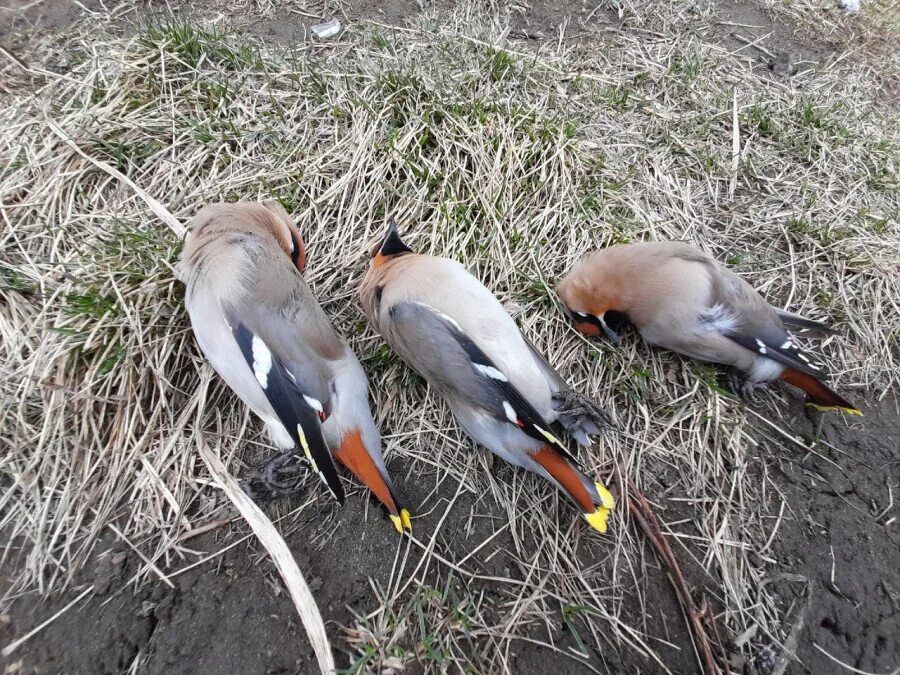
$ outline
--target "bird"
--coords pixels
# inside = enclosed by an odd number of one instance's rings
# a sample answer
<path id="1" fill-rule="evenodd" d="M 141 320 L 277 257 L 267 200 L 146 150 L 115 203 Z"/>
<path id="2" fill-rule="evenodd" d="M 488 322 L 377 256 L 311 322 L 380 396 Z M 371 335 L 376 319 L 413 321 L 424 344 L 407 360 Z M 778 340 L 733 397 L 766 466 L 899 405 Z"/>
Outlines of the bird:
<path id="1" fill-rule="evenodd" d="M 589 525 L 604 534 L 608 517 L 616 502 L 604 484 L 590 480 L 579 467 L 576 459 L 552 430 L 553 422 L 558 423 L 581 444 L 590 444 L 589 435 L 598 433 L 607 419 L 597 405 L 571 390 L 533 345 L 524 337 L 496 297 L 457 261 L 413 252 L 401 239 L 396 225 L 390 222 L 385 236 L 372 252 L 371 262 L 360 287 L 360 300 L 370 325 L 381 334 L 393 351 L 442 394 L 464 431 L 506 462 L 531 470 L 553 483 L 578 506 Z"/>
<path id="2" fill-rule="evenodd" d="M 787 327 L 816 336 L 833 332 L 824 324 L 771 306 L 750 284 L 703 252 L 681 241 L 663 241 L 620 245 L 589 253 L 581 258 L 557 286 L 557 294 L 568 311 L 575 328 L 588 336 L 604 336 L 619 345 L 618 327 L 631 323 L 648 343 L 702 360 L 731 367 L 736 377 L 731 380 L 733 393 L 745 395 L 778 379 L 806 391 L 808 405 L 824 411 L 842 411 L 859 416 L 863 412 L 825 384 L 828 376 L 825 364 L 800 348 Z"/>
<path id="3" fill-rule="evenodd" d="M 198 346 L 216 371 L 240 399 L 264 422 L 272 442 L 280 451 L 244 486 L 252 496 L 278 496 L 293 491 L 302 456 L 342 505 L 345 497 L 334 458 L 365 484 L 386 509 L 397 532 L 412 531 L 409 511 L 400 506 L 382 456 L 381 439 L 368 403 L 366 374 L 353 351 L 340 339 L 302 276 L 306 263 L 306 247 L 294 222 L 277 202 L 264 203 L 223 203 L 206 206 L 194 216 L 176 271 L 186 286 L 185 302 Z"/>

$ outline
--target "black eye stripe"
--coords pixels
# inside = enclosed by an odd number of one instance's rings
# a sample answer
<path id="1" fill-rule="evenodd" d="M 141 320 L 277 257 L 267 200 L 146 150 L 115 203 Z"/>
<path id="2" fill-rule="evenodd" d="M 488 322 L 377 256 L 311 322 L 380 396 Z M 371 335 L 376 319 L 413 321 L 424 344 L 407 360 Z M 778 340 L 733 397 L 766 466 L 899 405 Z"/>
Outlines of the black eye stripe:
<path id="1" fill-rule="evenodd" d="M 592 315 L 587 313 L 574 310 L 570 310 L 570 315 L 576 322 L 593 324 L 599 326 L 600 322 L 598 318 Z"/>
<path id="2" fill-rule="evenodd" d="M 290 236 L 291 242 L 291 258 L 294 264 L 297 265 L 299 260 L 300 252 L 300 247 L 299 242 L 292 232 Z"/>
<path id="3" fill-rule="evenodd" d="M 374 297 L 374 310 L 376 314 L 380 313 L 380 309 L 383 291 L 383 285 L 380 285 L 375 288 Z"/>

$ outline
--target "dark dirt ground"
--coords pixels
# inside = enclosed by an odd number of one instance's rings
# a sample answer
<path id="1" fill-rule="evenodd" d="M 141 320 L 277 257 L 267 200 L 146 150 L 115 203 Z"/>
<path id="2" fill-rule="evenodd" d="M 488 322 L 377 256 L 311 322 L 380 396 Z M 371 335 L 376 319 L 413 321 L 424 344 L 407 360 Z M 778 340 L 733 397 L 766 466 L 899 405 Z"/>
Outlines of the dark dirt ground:
<path id="1" fill-rule="evenodd" d="M 274 568 L 257 545 L 245 543 L 173 579 L 174 589 L 157 582 L 136 590 L 126 583 L 141 561 L 125 545 L 112 538 L 97 547 L 98 554 L 66 595 L 43 600 L 34 595 L 18 599 L 0 621 L 0 644 L 6 645 L 61 609 L 90 583 L 97 591 L 63 615 L 5 661 L 6 672 L 127 672 L 140 652 L 140 673 L 204 672 L 290 673 L 315 671 L 314 659 L 290 600 Z M 892 673 L 900 653 L 900 576 L 897 565 L 900 537 L 889 520 L 895 517 L 896 507 L 879 514 L 889 503 L 889 490 L 896 492 L 900 445 L 895 401 L 865 407 L 865 419 L 826 418 L 821 437 L 840 450 L 807 455 L 797 446 L 766 447 L 751 462 L 772 476 L 786 503 L 783 520 L 768 555 L 779 562 L 769 567 L 772 577 L 785 573 L 802 575 L 810 581 L 811 597 L 799 635 L 797 654 L 804 665 L 790 664 L 787 673 L 845 673 L 815 645 L 863 672 Z M 318 598 L 328 599 L 320 605 L 342 668 L 351 663 L 342 628 L 353 624 L 353 614 L 372 611 L 369 578 L 386 585 L 399 541 L 390 528 L 364 525 L 365 500 L 358 489 L 341 510 L 339 524 L 331 537 L 314 544 L 309 538 L 317 523 L 301 522 L 287 539 Z M 649 634 L 664 635 L 674 644 L 690 644 L 681 615 L 663 570 L 651 567 L 653 574 L 643 580 L 655 610 L 644 618 Z M 591 672 L 579 663 L 536 645 L 523 643 L 513 659 L 517 672 Z M 654 672 L 659 669 L 624 649 L 592 654 L 591 664 L 602 672 Z M 480 555 L 479 573 L 523 578 L 523 572 L 503 553 L 491 556 L 496 549 L 510 550 L 510 542 L 500 535 Z M 444 527 L 436 550 L 474 547 L 493 532 L 489 519 L 476 519 L 473 532 Z M 191 550 L 216 552 L 239 535 L 225 528 L 190 541 Z M 663 649 L 660 655 L 675 673 L 697 672 L 692 652 Z M 770 586 L 786 610 L 793 601 L 803 606 L 802 584 L 779 581 Z M 808 438 L 815 430 L 799 402 L 793 402 L 793 430 Z M 464 521 L 471 509 L 489 514 L 489 507 L 463 495 L 450 511 Z M 486 613 L 496 612 L 500 593 L 487 582 L 469 582 L 486 591 Z M 417 522 L 418 532 L 432 533 L 444 508 Z M 562 650 L 577 644 L 565 630 L 553 637 Z M 417 486 L 403 484 L 411 504 L 418 504 Z M 747 664 L 744 673 L 767 672 L 760 664 Z M 636 621 L 641 609 L 630 605 L 625 612 Z M 703 578 L 687 564 L 686 572 L 691 579 Z M 498 480 L 509 480 L 509 471 L 501 470 Z M 536 629 L 534 639 L 548 639 Z M 410 565 L 419 559 L 414 550 Z"/>
<path id="2" fill-rule="evenodd" d="M 895 520 L 897 511 L 891 495 L 897 492 L 900 463 L 900 429 L 895 398 L 877 406 L 865 406 L 865 416 L 849 422 L 826 420 L 820 437 L 840 451 L 829 450 L 820 444 L 820 456 L 803 456 L 790 447 L 765 459 L 789 507 L 772 549 L 773 557 L 780 562 L 776 573 L 788 572 L 807 576 L 813 593 L 799 640 L 798 655 L 812 673 L 847 672 L 829 660 L 815 645 L 860 670 L 881 673 L 896 672 L 900 658 L 900 540 Z M 810 439 L 815 427 L 803 414 L 792 429 Z M 782 600 L 791 601 L 794 593 L 786 588 L 775 588 Z"/>
<path id="3" fill-rule="evenodd" d="M 20 598 L 0 618 L 0 645 L 7 645 L 56 613 L 92 583 L 96 591 L 0 663 L 6 673 L 225 672 L 268 673 L 314 672 L 316 665 L 292 604 L 274 568 L 258 545 L 245 543 L 173 579 L 174 589 L 157 582 L 136 590 L 126 582 L 141 563 L 134 552 L 112 538 L 97 548 L 97 554 L 68 593 L 41 600 L 36 594 Z M 783 519 L 768 555 L 779 562 L 769 566 L 773 577 L 785 572 L 809 579 L 811 596 L 799 630 L 797 653 L 802 664 L 790 664 L 787 673 L 833 673 L 846 672 L 819 649 L 864 672 L 889 673 L 900 663 L 900 542 L 891 495 L 898 492 L 900 425 L 896 399 L 865 406 L 866 418 L 828 417 L 821 438 L 842 451 L 807 455 L 796 445 L 762 447 L 755 464 L 775 479 L 786 505 Z M 372 611 L 369 578 L 385 584 L 399 544 L 390 527 L 364 527 L 365 500 L 357 489 L 340 512 L 340 526 L 327 540 L 311 541 L 316 523 L 299 523 L 287 540 L 321 603 L 341 668 L 350 664 L 343 626 L 353 625 L 353 614 Z M 799 35 L 795 27 L 777 24 L 762 3 L 722 0 L 705 38 L 749 57 L 757 68 L 768 68 L 773 55 L 790 51 L 797 61 L 818 61 L 831 53 L 834 45 Z M 513 17 L 518 38 L 557 40 L 559 22 L 566 16 L 565 44 L 602 40 L 603 31 L 624 30 L 613 10 L 602 10 L 586 21 L 590 8 L 571 0 L 556 3 L 536 2 Z M 13 52 L 29 36 L 63 29 L 85 13 L 75 2 L 0 0 L 0 44 Z M 689 642 L 681 613 L 662 569 L 644 582 L 646 596 L 654 601 L 653 615 L 644 617 L 647 632 L 686 646 Z M 253 33 L 284 45 L 303 38 L 313 19 L 279 9 L 270 17 L 237 21 Z M 356 0 L 342 5 L 345 15 L 398 25 L 421 9 L 413 0 Z M 511 662 L 517 672 L 589 672 L 585 667 L 546 648 L 523 642 Z M 592 654 L 591 664 L 602 672 L 655 672 L 659 668 L 623 649 Z M 492 533 L 489 519 L 477 519 L 473 533 L 445 527 L 437 548 L 474 547 Z M 224 528 L 190 541 L 192 550 L 216 552 L 239 535 L 236 528 Z M 698 671 L 691 650 L 662 649 L 661 654 L 670 669 L 681 674 Z M 787 609 L 793 602 L 802 608 L 801 585 L 781 580 L 769 586 Z M 514 562 L 501 553 L 482 566 L 482 572 L 521 578 Z M 798 401 L 792 406 L 794 432 L 811 439 L 815 428 Z M 477 582 L 486 591 L 486 613 L 494 612 L 498 593 L 486 582 Z M 431 533 L 443 509 L 417 522 L 418 532 Z M 477 557 L 487 560 L 495 549 L 512 549 L 502 535 Z M 563 651 L 577 643 L 563 629 L 553 638 Z M 453 513 L 468 514 L 474 498 L 463 496 L 455 504 Z M 417 503 L 417 485 L 402 485 L 410 503 Z M 745 665 L 745 673 L 766 672 L 763 663 Z M 637 622 L 641 608 L 629 606 L 627 614 Z M 8 577 L 0 575 L 0 596 L 9 585 Z M 193 4 L 191 13 L 219 12 Z M 762 36 L 758 49 L 745 44 Z M 150 3 L 150 11 L 165 9 L 161 3 Z M 91 9 L 100 3 L 88 0 L 83 5 Z M 532 637 L 547 640 L 537 629 Z M 455 485 L 442 497 L 451 499 Z"/>

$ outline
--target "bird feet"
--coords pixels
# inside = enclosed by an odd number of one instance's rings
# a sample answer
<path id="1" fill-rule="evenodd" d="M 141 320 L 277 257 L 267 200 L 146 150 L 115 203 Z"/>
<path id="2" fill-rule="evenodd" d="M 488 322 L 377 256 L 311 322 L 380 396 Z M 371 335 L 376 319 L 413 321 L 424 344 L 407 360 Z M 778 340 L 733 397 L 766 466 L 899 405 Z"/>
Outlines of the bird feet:
<path id="1" fill-rule="evenodd" d="M 768 384 L 749 381 L 741 372 L 732 369 L 728 369 L 721 372 L 720 381 L 723 388 L 737 398 L 742 401 L 757 405 L 761 404 L 761 398 L 760 394 L 768 390 Z"/>
<path id="2" fill-rule="evenodd" d="M 303 475 L 306 470 L 302 457 L 291 450 L 278 453 L 261 465 L 249 471 L 241 482 L 242 487 L 247 495 L 255 501 L 264 501 L 296 493 Z"/>
<path id="3" fill-rule="evenodd" d="M 553 393 L 552 398 L 559 421 L 569 433 L 580 429 L 584 434 L 598 434 L 602 428 L 613 425 L 612 418 L 601 405 L 589 397 L 571 389 Z"/>

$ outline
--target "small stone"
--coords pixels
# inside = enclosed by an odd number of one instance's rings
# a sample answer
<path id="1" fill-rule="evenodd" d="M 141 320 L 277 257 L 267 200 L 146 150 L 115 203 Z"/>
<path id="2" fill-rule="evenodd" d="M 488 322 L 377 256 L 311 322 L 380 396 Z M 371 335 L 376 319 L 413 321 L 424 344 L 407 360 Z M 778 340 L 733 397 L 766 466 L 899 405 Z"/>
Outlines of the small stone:
<path id="1" fill-rule="evenodd" d="M 753 665 L 755 666 L 757 671 L 762 675 L 769 675 L 774 670 L 775 664 L 775 656 L 771 647 L 766 647 L 758 654 Z"/>
<path id="2" fill-rule="evenodd" d="M 340 22 L 335 17 L 329 21 L 321 24 L 316 24 L 311 27 L 311 31 L 320 39 L 327 39 L 336 35 L 340 32 L 341 28 Z"/>
<path id="3" fill-rule="evenodd" d="M 795 55 L 789 52 L 779 52 L 770 63 L 770 68 L 775 75 L 781 77 L 789 77 L 795 73 L 797 69 L 795 64 L 796 59 Z"/>

